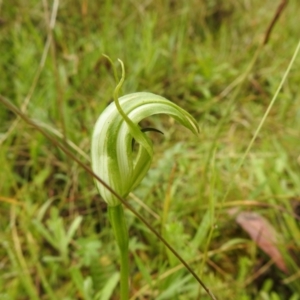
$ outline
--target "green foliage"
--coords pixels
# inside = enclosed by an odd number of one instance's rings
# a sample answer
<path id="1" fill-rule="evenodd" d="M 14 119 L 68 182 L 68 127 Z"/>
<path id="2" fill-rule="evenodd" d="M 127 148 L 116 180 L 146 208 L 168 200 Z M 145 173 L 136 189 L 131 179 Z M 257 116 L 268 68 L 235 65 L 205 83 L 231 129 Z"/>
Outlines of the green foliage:
<path id="1" fill-rule="evenodd" d="M 148 174 L 134 192 L 128 196 L 128 201 L 176 248 L 219 299 L 264 300 L 300 300 L 299 275 L 299 199 L 300 189 L 299 144 L 300 130 L 299 57 L 295 60 L 292 70 L 240 170 L 236 174 L 236 167 L 244 153 L 283 76 L 297 43 L 300 11 L 298 0 L 290 0 L 274 27 L 268 43 L 261 49 L 251 71 L 246 71 L 275 12 L 277 3 L 266 1 L 181 1 L 60 1 L 54 29 L 50 31 L 50 17 L 59 1 L 9 1 L 1 2 L 0 37 L 0 93 L 21 108 L 55 137 L 70 147 L 82 161 L 89 165 L 90 142 L 95 121 L 112 100 L 114 81 L 113 71 L 101 53 L 124 60 L 127 74 L 122 93 L 149 92 L 161 95 L 184 108 L 195 117 L 201 128 L 199 139 L 168 117 L 145 119 L 140 126 L 158 128 L 165 135 L 149 132 L 155 148 L 153 163 Z M 110 228 L 105 204 L 99 196 L 91 177 L 36 131 L 22 122 L 15 123 L 15 116 L 0 103 L 0 299 L 91 299 L 95 300 L 118 299 L 118 255 Z M 146 228 L 130 212 L 125 211 L 129 226 L 131 259 L 131 299 L 209 299 L 192 277 Z M 288 275 L 279 270 L 236 223 L 231 209 L 254 211 L 266 217 L 279 234 L 279 248 L 288 267 Z"/>

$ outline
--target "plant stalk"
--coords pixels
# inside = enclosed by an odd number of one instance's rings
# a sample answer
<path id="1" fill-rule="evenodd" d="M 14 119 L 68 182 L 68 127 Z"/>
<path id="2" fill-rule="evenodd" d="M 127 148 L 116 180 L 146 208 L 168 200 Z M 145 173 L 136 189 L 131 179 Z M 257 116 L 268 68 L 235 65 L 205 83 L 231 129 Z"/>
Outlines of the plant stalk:
<path id="1" fill-rule="evenodd" d="M 129 241 L 127 225 L 125 220 L 123 206 L 120 204 L 116 206 L 108 206 L 108 214 L 119 249 L 120 255 L 120 300 L 129 300 L 129 262 L 128 258 L 129 252 Z"/>
<path id="2" fill-rule="evenodd" d="M 129 210 L 155 235 L 158 239 L 164 243 L 164 244 L 174 255 L 185 267 L 193 276 L 197 281 L 204 289 L 211 298 L 211 299 L 216 300 L 216 298 L 210 290 L 202 281 L 199 277 L 188 264 L 179 254 L 151 225 L 146 219 L 131 207 L 131 205 L 116 192 L 104 181 L 96 174 L 85 164 L 75 155 L 63 144 L 58 141 L 35 121 L 31 119 L 25 114 L 9 100 L 1 95 L 0 96 L 0 103 L 3 103 L 6 107 L 17 115 L 21 117 L 26 123 L 32 126 L 37 130 L 56 146 L 60 149 L 85 170 L 89 174 L 104 186 L 109 191 Z"/>

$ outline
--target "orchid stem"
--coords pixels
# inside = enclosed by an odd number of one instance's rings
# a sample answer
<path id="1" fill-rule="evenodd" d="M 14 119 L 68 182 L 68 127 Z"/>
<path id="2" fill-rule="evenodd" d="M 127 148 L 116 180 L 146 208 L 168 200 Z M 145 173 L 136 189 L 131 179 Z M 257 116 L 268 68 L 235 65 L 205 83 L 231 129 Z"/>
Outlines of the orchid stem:
<path id="1" fill-rule="evenodd" d="M 120 204 L 116 206 L 108 206 L 108 214 L 119 249 L 120 253 L 120 300 L 129 300 L 129 263 L 128 259 L 129 249 L 129 242 L 127 225 L 125 220 L 123 206 Z"/>

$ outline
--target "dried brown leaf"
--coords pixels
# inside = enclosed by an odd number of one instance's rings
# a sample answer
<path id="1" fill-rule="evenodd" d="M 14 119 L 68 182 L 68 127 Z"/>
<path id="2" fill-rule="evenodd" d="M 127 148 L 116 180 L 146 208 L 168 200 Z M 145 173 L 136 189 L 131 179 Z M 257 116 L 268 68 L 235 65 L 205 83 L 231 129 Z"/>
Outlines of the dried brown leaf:
<path id="1" fill-rule="evenodd" d="M 286 273 L 288 272 L 286 265 L 282 256 L 278 248 L 278 240 L 277 236 L 276 231 L 269 221 L 257 213 L 251 212 L 240 212 L 236 217 L 236 221 L 250 236 L 252 240 L 256 243 L 258 247 L 266 253 L 274 262 L 279 269 Z"/>

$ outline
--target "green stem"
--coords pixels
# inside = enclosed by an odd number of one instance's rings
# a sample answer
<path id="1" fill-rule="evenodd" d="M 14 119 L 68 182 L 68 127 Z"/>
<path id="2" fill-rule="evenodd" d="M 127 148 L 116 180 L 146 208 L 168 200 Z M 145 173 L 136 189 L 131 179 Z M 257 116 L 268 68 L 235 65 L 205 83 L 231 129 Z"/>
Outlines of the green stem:
<path id="1" fill-rule="evenodd" d="M 120 300 L 129 300 L 129 267 L 128 256 L 129 252 L 128 247 L 129 243 L 128 232 L 126 223 L 122 204 L 115 206 L 108 206 L 108 214 L 119 249 L 120 253 Z"/>

